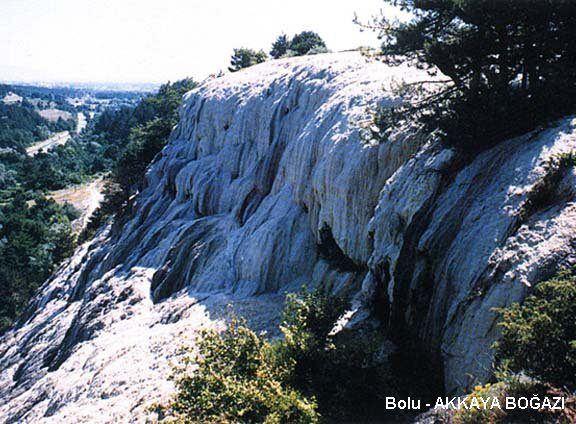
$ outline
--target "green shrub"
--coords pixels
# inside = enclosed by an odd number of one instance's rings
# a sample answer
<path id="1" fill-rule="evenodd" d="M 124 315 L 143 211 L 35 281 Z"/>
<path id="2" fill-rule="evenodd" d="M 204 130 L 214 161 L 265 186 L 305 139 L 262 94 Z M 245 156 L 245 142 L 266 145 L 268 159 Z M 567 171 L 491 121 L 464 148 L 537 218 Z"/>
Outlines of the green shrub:
<path id="1" fill-rule="evenodd" d="M 573 422 L 576 415 L 574 397 L 561 387 L 576 388 L 576 278 L 572 273 L 562 272 L 554 278 L 538 285 L 531 296 L 521 305 L 517 303 L 507 308 L 498 310 L 502 315 L 502 339 L 494 345 L 496 356 L 496 383 L 483 386 L 476 386 L 466 401 L 469 406 L 474 398 L 498 398 L 503 405 L 506 398 L 537 397 L 541 400 L 547 397 L 563 396 L 567 399 L 565 410 L 555 410 L 544 407 L 537 409 L 488 409 L 472 407 L 468 409 L 463 408 L 452 412 L 452 421 L 457 424 L 470 424 L 516 422 Z M 572 160 L 569 156 L 560 160 L 567 161 Z"/>
<path id="2" fill-rule="evenodd" d="M 198 367 L 196 371 L 189 374 L 183 368 L 176 380 L 178 394 L 170 405 L 171 410 L 182 422 L 227 422 L 312 423 L 319 421 L 314 400 L 306 398 L 286 384 L 294 364 L 289 358 L 280 358 L 275 352 L 274 346 L 237 321 L 232 321 L 221 335 L 213 330 L 203 332 L 198 340 L 198 355 L 193 359 L 189 356 L 184 362 L 185 366 L 191 366 L 195 361 Z"/>
<path id="3" fill-rule="evenodd" d="M 532 377 L 560 386 L 576 387 L 576 278 L 572 273 L 562 272 L 556 277 L 537 286 L 532 295 L 528 297 L 522 305 L 516 304 L 500 311 L 502 315 L 502 340 L 495 345 L 497 362 L 506 366 L 513 372 L 523 372 Z"/>
<path id="4" fill-rule="evenodd" d="M 296 56 L 308 55 L 312 50 L 318 51 L 318 49 L 325 49 L 327 52 L 326 44 L 322 38 L 316 33 L 312 31 L 304 31 L 300 33 L 295 35 L 290 42 L 288 49 L 294 52 Z"/>
<path id="5" fill-rule="evenodd" d="M 221 334 L 211 330 L 203 332 L 197 342 L 197 353 L 186 355 L 182 366 L 175 369 L 176 395 L 163 412 L 184 422 L 225 422 L 314 423 L 321 419 L 338 420 L 373 416 L 376 410 L 381 413 L 380 396 L 385 396 L 382 383 L 385 379 L 383 367 L 374 360 L 377 345 L 377 340 L 355 337 L 353 341 L 331 333 L 335 323 L 347 308 L 347 301 L 319 292 L 303 293 L 288 296 L 281 327 L 284 338 L 270 342 L 234 319 Z"/>
<path id="6" fill-rule="evenodd" d="M 277 37 L 277 38 L 273 44 L 270 52 L 270 56 L 275 59 L 278 59 L 284 56 L 287 52 L 289 47 L 290 41 L 285 33 Z"/>

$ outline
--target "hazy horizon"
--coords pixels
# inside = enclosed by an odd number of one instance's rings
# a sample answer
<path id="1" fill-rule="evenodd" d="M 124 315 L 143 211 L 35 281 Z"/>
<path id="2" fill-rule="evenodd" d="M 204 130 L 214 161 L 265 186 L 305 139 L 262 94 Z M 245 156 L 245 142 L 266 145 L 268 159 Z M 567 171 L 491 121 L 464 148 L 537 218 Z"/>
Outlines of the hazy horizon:
<path id="1" fill-rule="evenodd" d="M 350 1 L 318 0 L 296 0 L 274 4 L 265 0 L 250 0 L 241 2 L 226 0 L 207 2 L 203 0 L 167 0 L 161 3 L 150 0 L 101 0 L 97 2 L 86 0 L 3 0 L 3 13 L 0 19 L 0 80 L 24 83 L 42 82 L 51 83 L 115 83 L 132 84 L 157 83 L 189 77 L 200 79 L 226 68 L 234 47 L 261 48 L 268 52 L 273 41 L 281 32 L 290 35 L 305 30 L 314 30 L 324 38 L 331 50 L 336 51 L 354 48 L 363 45 L 377 46 L 378 41 L 375 33 L 361 31 L 352 21 L 355 13 L 365 19 L 378 13 L 384 6 L 383 0 L 366 0 L 360 5 Z"/>

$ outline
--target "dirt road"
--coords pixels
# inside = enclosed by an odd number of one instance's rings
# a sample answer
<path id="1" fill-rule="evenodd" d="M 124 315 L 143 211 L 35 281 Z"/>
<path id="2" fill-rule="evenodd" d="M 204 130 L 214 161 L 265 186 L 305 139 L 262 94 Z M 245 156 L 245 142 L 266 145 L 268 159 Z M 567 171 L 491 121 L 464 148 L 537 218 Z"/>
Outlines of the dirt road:
<path id="1" fill-rule="evenodd" d="M 68 203 L 72 205 L 81 212 L 81 216 L 71 224 L 75 232 L 79 232 L 84 228 L 93 212 L 96 210 L 103 198 L 102 192 L 104 185 L 104 178 L 100 177 L 85 184 L 51 192 L 48 197 L 52 198 L 58 203 L 63 204 Z"/>

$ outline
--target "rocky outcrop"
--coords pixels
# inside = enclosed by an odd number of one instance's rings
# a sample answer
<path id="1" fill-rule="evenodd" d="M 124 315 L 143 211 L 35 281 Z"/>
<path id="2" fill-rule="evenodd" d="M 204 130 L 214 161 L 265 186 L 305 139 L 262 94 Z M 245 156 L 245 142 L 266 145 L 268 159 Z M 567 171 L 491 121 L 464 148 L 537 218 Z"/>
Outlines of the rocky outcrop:
<path id="1" fill-rule="evenodd" d="M 575 121 L 569 118 L 552 127 L 504 143 L 470 160 L 409 127 L 399 128 L 378 141 L 371 138 L 369 109 L 397 104 L 394 86 L 430 78 L 420 71 L 406 67 L 390 68 L 354 52 L 274 61 L 206 82 L 186 96 L 180 120 L 168 144 L 147 172 L 146 187 L 136 199 L 131 216 L 122 227 L 101 232 L 95 241 L 82 247 L 42 289 L 31 305 L 24 321 L 0 340 L 0 413 L 8 422 L 57 421 L 143 421 L 146 406 L 170 392 L 167 363 L 181 343 L 189 341 L 200 327 L 218 325 L 227 314 L 229 303 L 258 329 L 273 329 L 284 291 L 321 284 L 354 296 L 358 317 L 375 303 L 384 314 L 389 337 L 415 339 L 442 368 L 447 392 L 460 391 L 490 375 L 490 345 L 498 336 L 494 309 L 522 299 L 532 285 L 575 260 L 575 172 L 568 166 L 556 166 L 552 158 L 576 148 Z"/>

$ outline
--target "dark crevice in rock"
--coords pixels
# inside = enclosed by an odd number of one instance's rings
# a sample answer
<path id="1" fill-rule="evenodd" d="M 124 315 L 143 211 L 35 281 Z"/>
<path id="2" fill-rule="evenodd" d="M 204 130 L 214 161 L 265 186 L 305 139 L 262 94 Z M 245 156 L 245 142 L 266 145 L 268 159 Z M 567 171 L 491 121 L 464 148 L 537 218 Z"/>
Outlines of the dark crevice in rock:
<path id="1" fill-rule="evenodd" d="M 269 194 L 271 190 L 279 168 L 280 160 L 284 152 L 286 145 L 286 141 L 282 133 L 281 129 L 277 129 L 281 121 L 280 112 L 283 104 L 279 104 L 275 109 L 270 126 L 269 139 L 269 152 L 259 161 L 256 176 L 257 187 L 263 197 Z"/>
<path id="2" fill-rule="evenodd" d="M 319 233 L 319 238 L 320 240 L 317 246 L 321 257 L 323 258 L 340 271 L 345 272 L 363 272 L 367 270 L 366 266 L 363 266 L 356 263 L 342 251 L 333 236 L 332 231 L 328 224 L 324 223 Z"/>
<path id="3" fill-rule="evenodd" d="M 195 118 L 195 122 L 197 126 L 200 122 L 203 110 L 206 102 L 206 98 L 202 98 L 199 103 L 200 103 L 197 110 Z"/>
<path id="4" fill-rule="evenodd" d="M 13 424 L 25 422 L 23 419 L 28 412 L 34 408 L 38 404 L 45 401 L 48 397 L 48 390 L 42 390 L 42 392 L 38 394 L 30 400 L 26 400 L 19 410 L 10 412 L 13 414 L 6 418 L 5 424 Z"/>
<path id="5" fill-rule="evenodd" d="M 91 339 L 95 337 L 96 333 L 103 329 L 105 325 L 101 318 L 102 314 L 108 313 L 115 303 L 113 298 L 104 298 L 99 295 L 112 289 L 106 284 L 102 284 L 89 292 L 82 306 L 77 312 L 60 343 L 48 350 L 43 359 L 43 367 L 46 367 L 50 372 L 58 369 L 72 354 L 75 347 L 80 343 Z M 102 299 L 97 302 L 97 298 Z"/>
<path id="6" fill-rule="evenodd" d="M 69 302 L 71 303 L 77 301 L 81 299 L 83 295 L 91 275 L 94 270 L 100 262 L 103 256 L 103 252 L 99 252 L 95 256 L 91 258 L 87 261 L 86 265 L 79 276 L 70 298 Z"/>
<path id="7" fill-rule="evenodd" d="M 262 201 L 264 197 L 258 192 L 257 188 L 253 188 L 244 199 L 241 205 L 238 209 L 236 213 L 236 218 L 240 226 L 243 226 L 254 212 L 255 212 Z"/>
<path id="8" fill-rule="evenodd" d="M 281 159 L 286 147 L 287 141 L 287 137 L 284 133 L 281 123 L 286 115 L 298 107 L 297 100 L 300 94 L 300 89 L 297 80 L 292 80 L 289 85 L 288 93 L 293 93 L 293 98 L 289 97 L 284 97 L 275 107 L 270 124 L 268 139 L 270 149 L 266 156 L 259 160 L 256 176 L 257 188 L 263 198 L 270 193 L 277 175 Z M 293 84 L 297 85 L 295 89 L 290 88 Z"/>
<path id="9" fill-rule="evenodd" d="M 414 281 L 416 265 L 427 259 L 417 250 L 417 245 L 429 222 L 430 206 L 433 202 L 429 201 L 413 218 L 411 222 L 405 230 L 403 243 L 394 272 L 393 300 L 390 312 L 390 330 L 392 334 L 411 334 L 412 337 L 417 338 L 420 329 L 426 316 L 417 316 L 412 312 L 413 297 L 415 293 L 414 286 L 422 283 L 422 281 Z M 426 293 L 418 290 L 419 304 L 428 304 L 432 296 L 432 289 Z M 427 287 L 433 286 L 433 282 L 426 282 Z"/>
<path id="10" fill-rule="evenodd" d="M 89 327 L 84 327 L 85 323 L 81 321 L 77 314 L 72 324 L 68 329 L 61 343 L 48 351 L 44 357 L 43 362 L 43 366 L 47 368 L 49 372 L 56 371 L 71 355 L 74 347 L 80 342 L 91 339 L 93 332 Z"/>
<path id="11" fill-rule="evenodd" d="M 375 315 L 385 328 L 389 327 L 390 312 L 391 306 L 387 290 L 387 282 L 390 280 L 389 263 L 379 265 L 373 274 L 375 281 L 375 286 L 373 302 L 373 311 Z"/>
<path id="12" fill-rule="evenodd" d="M 572 160 L 564 158 L 554 158 L 546 165 L 547 169 L 545 174 L 541 180 L 537 182 L 527 196 L 526 200 L 522 205 L 518 216 L 518 220 L 512 232 L 516 233 L 520 226 L 527 221 L 529 217 L 539 212 L 544 210 L 562 200 L 558 192 L 558 187 L 566 173 L 573 165 Z"/>
<path id="13" fill-rule="evenodd" d="M 430 375 L 443 376 L 443 362 L 440 350 L 441 328 L 433 327 L 440 324 L 429 323 L 431 303 L 437 289 L 434 275 L 432 271 L 433 267 L 430 257 L 436 257 L 436 253 L 418 251 L 418 244 L 429 224 L 434 204 L 448 185 L 444 182 L 437 185 L 437 191 L 431 195 L 409 222 L 404 224 L 402 229 L 403 241 L 398 259 L 393 271 L 387 262 L 378 264 L 372 269 L 377 281 L 375 305 L 376 311 L 382 317 L 385 330 L 389 338 L 400 347 L 400 351 L 405 353 L 420 352 L 419 363 L 405 364 L 407 373 L 417 373 L 416 367 L 420 367 L 421 361 L 426 360 L 428 370 L 434 370 Z M 448 245 L 431 247 L 441 258 L 441 250 L 447 248 L 457 231 L 457 228 L 445 228 L 446 236 L 440 239 Z M 449 298 L 440 304 L 440 310 L 434 311 L 435 319 L 441 322 L 448 310 L 441 310 L 449 304 Z M 388 298 L 388 291 L 392 276 L 394 283 L 392 290 L 393 301 Z M 435 381 L 433 387 L 442 387 L 442 382 Z M 457 216 L 460 210 L 457 206 L 452 213 Z M 457 219 L 449 222 L 460 222 Z M 452 178 L 444 175 L 444 179 Z"/>

